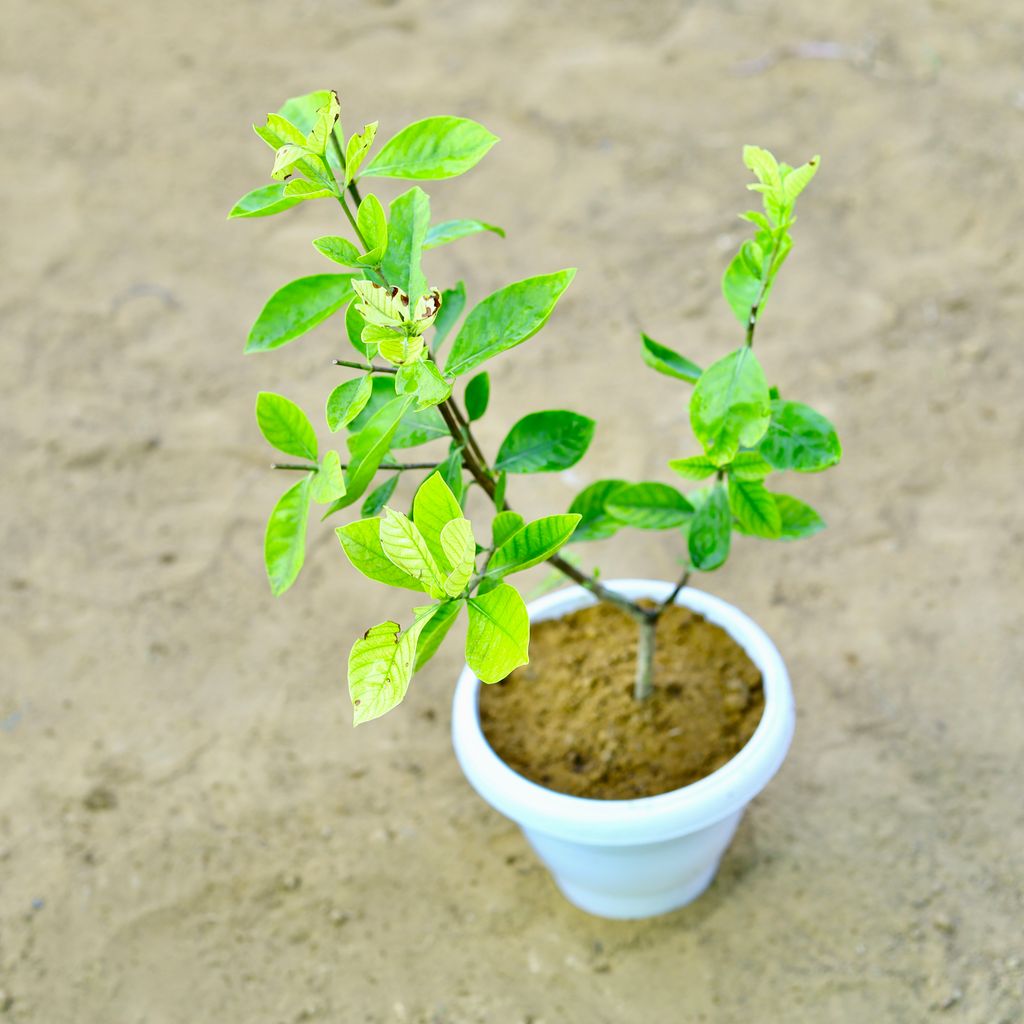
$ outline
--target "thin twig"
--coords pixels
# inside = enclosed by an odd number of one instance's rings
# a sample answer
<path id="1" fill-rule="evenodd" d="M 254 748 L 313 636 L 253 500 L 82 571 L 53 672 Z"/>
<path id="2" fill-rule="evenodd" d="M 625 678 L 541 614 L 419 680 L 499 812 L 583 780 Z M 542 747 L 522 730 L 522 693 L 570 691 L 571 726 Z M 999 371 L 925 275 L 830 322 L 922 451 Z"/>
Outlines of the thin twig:
<path id="1" fill-rule="evenodd" d="M 317 471 L 319 467 L 313 464 L 273 463 L 270 468 L 277 470 L 304 471 L 310 472 Z"/>
<path id="2" fill-rule="evenodd" d="M 398 374 L 396 368 L 352 361 L 335 359 L 332 364 L 361 370 L 373 373 Z"/>

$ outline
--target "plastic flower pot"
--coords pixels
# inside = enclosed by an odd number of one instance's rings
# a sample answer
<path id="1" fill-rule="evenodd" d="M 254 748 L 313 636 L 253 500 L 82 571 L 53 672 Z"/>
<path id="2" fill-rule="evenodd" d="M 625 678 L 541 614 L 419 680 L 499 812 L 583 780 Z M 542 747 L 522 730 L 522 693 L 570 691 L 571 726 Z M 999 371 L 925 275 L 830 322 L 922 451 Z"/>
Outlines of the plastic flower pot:
<path id="1" fill-rule="evenodd" d="M 762 673 L 765 704 L 763 716 L 749 742 L 725 765 L 697 782 L 661 795 L 627 800 L 586 799 L 560 793 L 538 785 L 509 768 L 490 747 L 481 728 L 478 707 L 480 683 L 467 666 L 460 675 L 454 698 L 452 729 L 455 754 L 470 784 L 491 806 L 517 823 L 567 899 L 586 912 L 606 918 L 642 918 L 666 913 L 692 902 L 709 887 L 746 807 L 778 771 L 791 743 L 795 718 L 791 686 L 784 663 L 772 641 L 756 623 L 726 601 L 687 587 L 676 601 L 724 629 L 743 649 Z M 593 595 L 577 585 L 533 601 L 528 608 L 531 622 L 560 617 L 597 601 Z M 605 586 L 632 599 L 664 600 L 673 584 L 650 580 L 627 579 L 605 582 Z"/>

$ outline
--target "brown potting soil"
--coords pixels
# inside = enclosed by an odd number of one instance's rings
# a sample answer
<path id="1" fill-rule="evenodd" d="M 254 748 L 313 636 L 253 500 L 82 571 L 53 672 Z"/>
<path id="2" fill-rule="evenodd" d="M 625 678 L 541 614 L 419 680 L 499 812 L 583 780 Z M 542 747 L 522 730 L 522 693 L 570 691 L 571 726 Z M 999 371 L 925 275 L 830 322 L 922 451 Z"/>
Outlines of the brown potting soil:
<path id="1" fill-rule="evenodd" d="M 599 799 L 628 799 L 660 794 L 695 782 L 726 764 L 750 738 L 762 716 L 764 701 L 760 671 L 726 631 L 678 605 L 667 609 L 658 623 L 653 695 L 640 702 L 633 695 L 638 636 L 637 626 L 626 614 L 611 605 L 599 604 L 532 626 L 529 662 L 502 683 L 481 688 L 480 709 L 483 730 L 493 749 L 511 768 L 535 782 L 566 794 Z"/>

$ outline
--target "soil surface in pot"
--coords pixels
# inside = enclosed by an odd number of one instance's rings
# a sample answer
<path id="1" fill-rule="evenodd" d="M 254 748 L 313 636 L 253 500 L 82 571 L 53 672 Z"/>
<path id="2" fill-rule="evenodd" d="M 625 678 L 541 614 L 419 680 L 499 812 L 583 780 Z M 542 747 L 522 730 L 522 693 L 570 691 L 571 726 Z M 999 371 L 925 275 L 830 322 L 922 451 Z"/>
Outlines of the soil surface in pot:
<path id="1" fill-rule="evenodd" d="M 598 604 L 557 619 L 538 622 L 532 627 L 529 664 L 517 670 L 503 683 L 481 687 L 480 708 L 482 726 L 490 746 L 515 771 L 548 788 L 576 796 L 601 799 L 630 799 L 668 792 L 701 779 L 726 763 L 750 739 L 762 715 L 764 702 L 760 671 L 727 632 L 679 605 L 667 609 L 658 622 L 654 694 L 642 703 L 632 698 L 638 634 L 634 621 L 613 606 Z"/>

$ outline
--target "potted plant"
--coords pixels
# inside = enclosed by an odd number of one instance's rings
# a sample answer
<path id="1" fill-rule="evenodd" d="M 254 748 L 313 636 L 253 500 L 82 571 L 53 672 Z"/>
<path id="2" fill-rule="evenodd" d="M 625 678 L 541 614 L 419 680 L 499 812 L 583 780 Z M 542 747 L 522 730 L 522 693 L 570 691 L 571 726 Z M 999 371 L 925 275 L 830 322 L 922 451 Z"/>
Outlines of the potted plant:
<path id="1" fill-rule="evenodd" d="M 429 117 L 400 130 L 371 157 L 377 122 L 345 138 L 336 93 L 322 92 L 290 100 L 255 131 L 275 152 L 270 184 L 241 198 L 230 217 L 264 217 L 317 198 L 340 206 L 348 234 L 319 236 L 313 246 L 341 270 L 299 278 L 273 294 L 250 331 L 246 352 L 272 351 L 329 320 L 355 351 L 333 365 L 356 372 L 330 391 L 325 414 L 330 432 L 347 431 L 345 453 L 322 449 L 308 416 L 290 400 L 269 391 L 258 395 L 256 418 L 266 440 L 291 459 L 274 467 L 299 475 L 272 510 L 265 537 L 265 562 L 272 592 L 284 593 L 302 568 L 310 509 L 322 505 L 324 520 L 361 502 L 361 517 L 336 528 L 350 564 L 372 580 L 416 594 L 406 621 L 372 624 L 350 649 L 348 682 L 357 726 L 394 708 L 461 616 L 467 618 L 466 667 L 456 688 L 453 715 L 454 750 L 470 782 L 492 805 L 518 822 L 571 901 L 594 913 L 623 918 L 661 913 L 690 901 L 708 886 L 746 805 L 778 769 L 791 741 L 794 706 L 785 667 L 769 637 L 736 608 L 689 585 L 693 573 L 714 571 L 727 560 L 733 533 L 785 541 L 810 536 L 825 524 L 804 502 L 765 487 L 778 471 L 817 472 L 837 463 L 842 450 L 828 419 L 770 387 L 752 344 L 779 269 L 792 247 L 793 204 L 817 171 L 818 157 L 792 168 L 756 146 L 743 149 L 764 209 L 743 214 L 754 230 L 723 274 L 723 294 L 741 325 L 737 348 L 705 369 L 643 334 L 639 353 L 650 368 L 689 385 L 689 418 L 701 452 L 668 462 L 675 474 L 698 485 L 686 493 L 665 482 L 602 479 L 589 485 L 562 511 L 528 522 L 511 507 L 511 481 L 524 474 L 565 470 L 580 461 L 594 436 L 594 421 L 568 409 L 525 411 L 490 458 L 472 431 L 489 406 L 490 378 L 484 364 L 530 339 L 544 326 L 576 272 L 565 268 L 505 285 L 475 305 L 455 331 L 468 300 L 463 282 L 440 290 L 424 275 L 423 256 L 434 248 L 498 227 L 476 219 L 431 223 L 429 196 L 416 184 L 385 205 L 365 187 L 370 178 L 445 179 L 470 170 L 498 140 L 480 124 L 458 117 Z M 601 581 L 563 551 L 567 545 L 606 539 L 627 528 L 668 531 L 677 538 L 683 568 L 675 584 L 648 580 Z M 574 585 L 527 606 L 510 578 L 545 560 Z M 701 764 L 664 770 L 703 744 L 695 723 L 719 743 Z M 400 478 L 418 480 L 408 515 L 391 503 Z M 523 750 L 548 731 L 556 737 L 536 765 Z M 448 446 L 433 458 L 410 460 L 404 452 L 432 441 Z M 572 715 L 582 708 L 592 717 L 566 724 L 556 717 L 559 694 Z M 532 623 L 545 656 L 528 667 Z M 685 686 L 667 679 L 682 666 L 690 676 Z M 600 716 L 614 705 L 614 728 Z"/>

